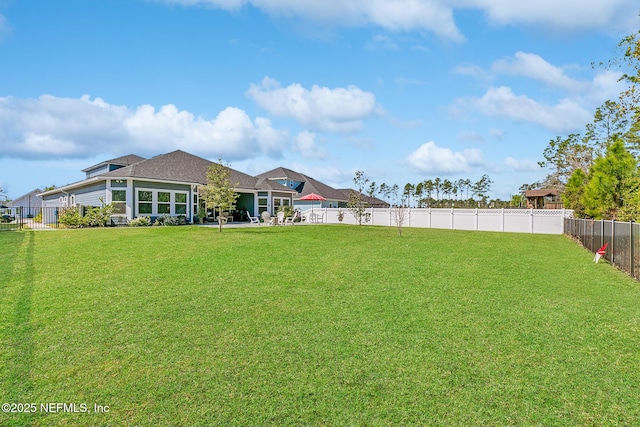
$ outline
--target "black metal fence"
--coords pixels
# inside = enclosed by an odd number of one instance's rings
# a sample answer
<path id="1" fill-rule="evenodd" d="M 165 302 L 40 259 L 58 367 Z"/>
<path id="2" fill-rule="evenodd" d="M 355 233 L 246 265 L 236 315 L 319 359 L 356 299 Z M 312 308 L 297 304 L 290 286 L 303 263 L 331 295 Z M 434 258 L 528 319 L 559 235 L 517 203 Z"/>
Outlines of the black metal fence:
<path id="1" fill-rule="evenodd" d="M 34 207 L 30 208 L 24 207 L 11 207 L 3 209 L 0 213 L 0 231 L 20 230 L 26 228 L 39 229 L 59 228 L 59 208 L 55 207 Z"/>
<path id="2" fill-rule="evenodd" d="M 579 240 L 584 247 L 594 253 L 606 243 L 609 243 L 603 258 L 637 280 L 640 280 L 640 224 L 632 222 L 622 222 L 607 220 L 569 219 L 565 219 L 564 233 Z"/>

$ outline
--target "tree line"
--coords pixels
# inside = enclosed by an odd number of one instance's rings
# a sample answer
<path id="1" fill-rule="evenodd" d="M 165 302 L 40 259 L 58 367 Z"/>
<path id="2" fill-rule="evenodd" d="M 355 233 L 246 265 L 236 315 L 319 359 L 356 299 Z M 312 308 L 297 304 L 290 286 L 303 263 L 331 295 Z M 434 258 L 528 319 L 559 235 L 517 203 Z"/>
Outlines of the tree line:
<path id="1" fill-rule="evenodd" d="M 452 180 L 439 178 L 429 179 L 416 183 L 406 183 L 402 188 L 397 184 L 390 185 L 385 183 L 378 185 L 367 177 L 363 171 L 357 171 L 354 177 L 356 204 L 363 203 L 357 197 L 358 193 L 372 197 L 379 197 L 394 206 L 426 208 L 431 207 L 445 208 L 452 207 L 485 207 L 489 206 L 502 207 L 510 203 L 496 199 L 490 200 L 488 195 L 493 181 L 486 173 L 477 181 L 466 179 Z"/>
<path id="2" fill-rule="evenodd" d="M 619 81 L 626 83 L 627 87 L 619 96 L 617 100 L 608 100 L 596 109 L 592 122 L 586 125 L 584 132 L 560 136 L 550 141 L 543 153 L 544 160 L 539 162 L 540 166 L 549 168 L 550 172 L 541 184 L 546 187 L 560 190 L 566 208 L 573 209 L 575 216 L 597 219 L 640 220 L 640 171 L 638 167 L 640 160 L 640 31 L 622 39 L 618 45 L 619 55 L 606 63 L 598 64 L 609 69 L 619 68 L 622 72 Z"/>

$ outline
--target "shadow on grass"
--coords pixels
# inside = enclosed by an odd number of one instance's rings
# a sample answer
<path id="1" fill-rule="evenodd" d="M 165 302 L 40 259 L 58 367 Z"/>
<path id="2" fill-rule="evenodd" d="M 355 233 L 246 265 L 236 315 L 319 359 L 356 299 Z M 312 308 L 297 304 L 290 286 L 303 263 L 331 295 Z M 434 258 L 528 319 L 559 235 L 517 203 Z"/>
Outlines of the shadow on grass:
<path id="1" fill-rule="evenodd" d="M 34 350 L 33 335 L 31 319 L 32 315 L 32 298 L 34 290 L 35 269 L 34 256 L 34 232 L 21 233 L 22 238 L 12 242 L 13 261 L 10 276 L 2 285 L 2 306 L 7 312 L 3 314 L 2 321 L 7 323 L 2 327 L 6 331 L 2 340 L 9 345 L 4 350 L 4 358 L 6 363 L 5 376 L 2 382 L 6 392 L 6 399 L 2 403 L 10 403 L 29 402 L 33 388 L 31 372 L 33 366 Z M 12 414 L 17 416 L 24 421 L 24 417 L 17 414 Z"/>

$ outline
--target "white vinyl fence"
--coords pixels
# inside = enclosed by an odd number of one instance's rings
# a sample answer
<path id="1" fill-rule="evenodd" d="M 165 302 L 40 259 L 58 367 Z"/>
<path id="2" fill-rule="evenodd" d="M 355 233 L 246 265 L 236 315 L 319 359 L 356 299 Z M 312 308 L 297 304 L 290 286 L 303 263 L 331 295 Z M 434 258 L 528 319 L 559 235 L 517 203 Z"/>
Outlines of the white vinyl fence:
<path id="1" fill-rule="evenodd" d="M 472 209 L 450 208 L 405 208 L 403 227 L 431 228 L 486 231 L 511 232 L 546 234 L 562 234 L 564 230 L 564 219 L 572 216 L 573 210 L 557 209 Z M 368 225 L 389 226 L 395 227 L 397 225 L 395 208 L 370 208 L 365 211 L 371 215 Z M 341 210 L 344 215 L 342 223 L 347 224 L 356 224 L 356 220 L 352 212 L 346 208 L 316 208 L 314 213 L 323 214 L 323 221 L 327 223 L 339 224 L 338 214 Z"/>

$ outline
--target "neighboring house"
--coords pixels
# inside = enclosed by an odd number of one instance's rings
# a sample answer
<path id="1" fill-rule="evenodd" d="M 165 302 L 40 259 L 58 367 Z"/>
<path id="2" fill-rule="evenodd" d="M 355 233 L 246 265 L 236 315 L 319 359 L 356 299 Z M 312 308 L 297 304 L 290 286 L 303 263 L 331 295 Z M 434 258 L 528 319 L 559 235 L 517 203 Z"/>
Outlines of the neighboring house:
<path id="1" fill-rule="evenodd" d="M 22 217 L 32 217 L 36 215 L 40 212 L 42 205 L 42 199 L 37 196 L 43 191 L 39 187 L 30 192 L 15 199 L 8 204 L 8 206 L 13 208 L 20 207 Z"/>
<path id="2" fill-rule="evenodd" d="M 156 217 L 161 215 L 184 216 L 193 221 L 200 205 L 198 187 L 207 183 L 206 173 L 212 162 L 203 158 L 178 150 L 173 152 L 146 159 L 134 155 L 130 155 L 106 161 L 83 170 L 86 174 L 85 180 L 42 193 L 43 206 L 67 207 L 72 206 L 97 206 L 112 203 L 116 206 L 115 214 L 131 219 L 140 216 Z M 239 196 L 236 202 L 235 220 L 248 220 L 244 211 L 256 216 L 265 210 L 272 212 L 281 204 L 292 204 L 292 199 L 296 192 L 275 182 L 258 178 L 230 169 L 230 179 L 233 184 L 237 184 L 235 189 Z"/>
<path id="3" fill-rule="evenodd" d="M 257 177 L 281 184 L 297 192 L 293 200 L 293 204 L 295 208 L 303 210 L 309 209 L 313 206 L 314 208 L 323 207 L 329 208 L 346 207 L 348 196 L 342 191 L 329 186 L 306 175 L 283 167 L 280 167 L 258 175 Z M 312 193 L 318 194 L 326 199 L 323 201 L 308 201 L 300 200 L 300 198 Z"/>
<path id="4" fill-rule="evenodd" d="M 377 208 L 386 208 L 391 207 L 389 203 L 383 200 L 376 197 L 372 197 L 362 193 L 362 200 L 366 203 L 368 207 Z M 339 191 L 343 192 L 348 200 L 352 191 L 356 193 L 358 192 L 352 189 L 340 189 Z"/>
<path id="5" fill-rule="evenodd" d="M 548 189 L 526 190 L 525 195 L 527 202 L 527 208 L 532 209 L 563 209 L 563 202 L 557 189 L 550 188 Z"/>

